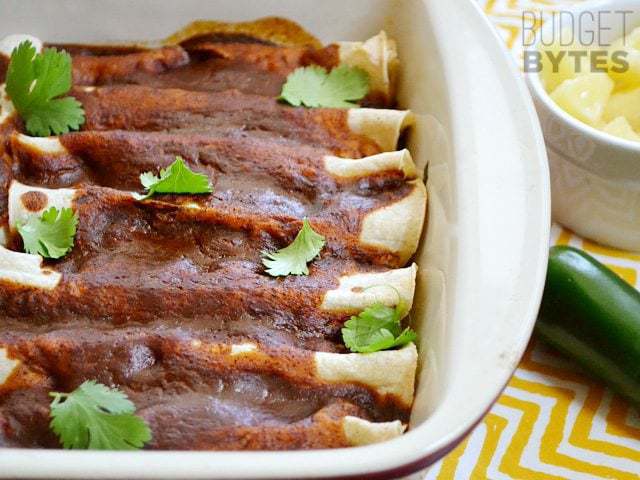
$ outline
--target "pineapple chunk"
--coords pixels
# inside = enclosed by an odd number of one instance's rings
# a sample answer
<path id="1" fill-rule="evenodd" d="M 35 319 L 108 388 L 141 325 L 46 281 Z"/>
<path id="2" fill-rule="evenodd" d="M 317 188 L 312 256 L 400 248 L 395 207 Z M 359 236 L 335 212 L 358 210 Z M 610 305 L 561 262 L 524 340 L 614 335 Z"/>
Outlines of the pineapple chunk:
<path id="1" fill-rule="evenodd" d="M 605 132 L 615 136 L 629 140 L 636 141 L 640 142 L 640 136 L 634 131 L 629 123 L 625 117 L 620 116 L 605 125 L 602 129 Z"/>
<path id="2" fill-rule="evenodd" d="M 603 119 L 606 122 L 611 122 L 616 118 L 621 116 L 625 118 L 634 130 L 640 130 L 640 88 L 632 90 L 612 94 L 604 110 Z"/>
<path id="3" fill-rule="evenodd" d="M 540 45 L 540 51 L 542 55 L 540 77 L 547 92 L 551 92 L 557 88 L 565 80 L 572 79 L 580 75 L 590 72 L 590 60 L 588 56 L 583 56 L 579 57 L 578 69 L 576 69 L 576 59 L 567 53 L 578 50 L 583 51 L 588 48 L 578 43 L 570 43 L 572 40 L 572 33 L 569 28 L 562 29 L 559 37 L 549 46 Z M 553 55 L 554 61 L 553 61 L 548 57 Z M 562 60 L 557 60 L 562 54 Z"/>
<path id="4" fill-rule="evenodd" d="M 621 90 L 640 87 L 640 28 L 636 28 L 628 35 L 613 42 L 609 48 L 609 55 L 608 70 L 609 74 L 616 84 L 616 90 Z M 612 70 L 616 65 L 611 59 L 614 52 L 623 51 L 627 53 L 626 60 L 630 67 L 624 72 L 616 72 Z"/>
<path id="5" fill-rule="evenodd" d="M 575 78 L 566 80 L 551 93 L 551 98 L 563 109 L 568 113 L 583 122 L 596 127 L 600 122 L 604 109 L 614 87 L 614 83 L 606 73 L 588 73 Z"/>

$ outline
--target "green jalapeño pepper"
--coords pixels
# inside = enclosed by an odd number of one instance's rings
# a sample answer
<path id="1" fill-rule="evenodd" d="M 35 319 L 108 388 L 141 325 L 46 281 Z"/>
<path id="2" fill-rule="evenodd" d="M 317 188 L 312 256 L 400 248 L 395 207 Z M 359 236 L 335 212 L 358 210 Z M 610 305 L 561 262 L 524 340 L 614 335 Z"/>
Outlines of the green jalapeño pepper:
<path id="1" fill-rule="evenodd" d="M 549 263 L 545 288 L 536 331 L 540 337 L 553 346 L 576 360 L 588 371 L 601 378 L 620 394 L 640 407 L 640 293 L 614 273 L 585 252 L 571 247 L 559 246 L 550 248 Z"/>

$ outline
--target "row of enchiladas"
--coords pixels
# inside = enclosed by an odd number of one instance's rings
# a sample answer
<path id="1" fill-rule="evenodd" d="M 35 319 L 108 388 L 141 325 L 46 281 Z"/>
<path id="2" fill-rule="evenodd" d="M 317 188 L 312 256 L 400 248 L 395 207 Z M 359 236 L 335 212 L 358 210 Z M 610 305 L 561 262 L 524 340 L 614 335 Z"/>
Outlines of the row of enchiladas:
<path id="1" fill-rule="evenodd" d="M 394 79 L 398 62 L 394 44 L 382 33 L 366 42 L 345 42 L 322 47 L 286 22 L 261 30 L 259 21 L 242 31 L 217 24 L 195 25 L 160 45 L 118 47 L 64 46 L 73 56 L 73 94 L 84 106 L 86 120 L 80 131 L 51 137 L 29 137 L 4 93 L 0 91 L 0 219 L 4 224 L 0 264 L 0 447 L 57 447 L 58 441 L 49 429 L 49 391 L 70 391 L 88 379 L 121 388 L 153 431 L 152 449 L 273 449 L 338 447 L 371 443 L 400 435 L 406 427 L 413 399 L 417 354 L 413 343 L 400 349 L 370 353 L 347 353 L 339 334 L 345 321 L 372 304 L 412 305 L 417 266 L 407 264 L 417 248 L 425 217 L 426 194 L 421 172 L 406 149 L 398 149 L 400 135 L 414 121 L 410 112 L 392 109 Z M 339 62 L 367 70 L 372 88 L 361 109 L 295 108 L 279 103 L 275 95 L 289 72 L 302 65 L 316 64 L 329 68 Z M 51 208 L 72 208 L 79 218 L 74 248 L 63 258 L 53 261 L 23 252 L 15 226 Z M 166 167 L 177 156 L 212 180 L 214 191 L 209 196 L 165 195 L 142 200 L 136 194 L 140 173 Z M 309 275 L 275 278 L 265 274 L 260 253 L 290 244 L 306 218 L 327 243 L 320 256 L 309 265 Z M 9 54 L 17 40 L 9 37 L 1 46 Z"/>

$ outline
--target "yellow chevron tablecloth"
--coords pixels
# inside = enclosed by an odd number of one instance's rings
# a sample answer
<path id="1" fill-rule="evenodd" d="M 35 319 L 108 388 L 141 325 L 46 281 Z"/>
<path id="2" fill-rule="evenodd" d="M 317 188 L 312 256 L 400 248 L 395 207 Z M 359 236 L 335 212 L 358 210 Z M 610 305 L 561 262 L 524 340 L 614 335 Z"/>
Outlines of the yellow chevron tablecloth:
<path id="1" fill-rule="evenodd" d="M 533 337 L 517 371 L 503 394 L 487 416 L 459 447 L 431 469 L 425 478 L 429 480 L 497 480 L 501 479 L 536 480 L 559 480 L 640 479 L 640 413 L 600 383 L 587 376 L 572 362 L 544 345 Z M 478 0 L 516 57 L 521 55 L 521 13 L 525 10 L 551 11 L 576 3 L 569 0 Z M 597 245 L 554 225 L 550 244 L 569 244 L 586 250 L 614 270 L 631 284 L 639 288 L 640 255 L 618 251 Z"/>

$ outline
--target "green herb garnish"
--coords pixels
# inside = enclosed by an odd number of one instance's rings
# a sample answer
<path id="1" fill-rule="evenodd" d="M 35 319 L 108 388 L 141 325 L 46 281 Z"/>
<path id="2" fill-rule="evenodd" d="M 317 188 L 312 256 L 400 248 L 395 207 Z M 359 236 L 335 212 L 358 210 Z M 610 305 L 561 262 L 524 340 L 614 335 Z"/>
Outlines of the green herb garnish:
<path id="1" fill-rule="evenodd" d="M 15 108 L 24 121 L 28 133 L 35 136 L 57 135 L 79 128 L 85 121 L 83 106 L 73 97 L 56 98 L 65 94 L 71 89 L 72 79 L 71 57 L 68 53 L 49 48 L 38 54 L 30 41 L 24 41 L 12 52 L 6 75 L 6 90 Z"/>
<path id="2" fill-rule="evenodd" d="M 328 73 L 324 68 L 317 66 L 300 67 L 288 75 L 279 98 L 294 106 L 338 108 L 349 108 L 358 106 L 354 102 L 360 100 L 369 92 L 369 76 L 364 70 L 343 65 L 333 69 Z"/>
<path id="3" fill-rule="evenodd" d="M 18 223 L 16 227 L 19 233 L 22 238 L 25 251 L 32 254 L 38 254 L 44 257 L 57 259 L 63 256 L 70 251 L 74 244 L 74 237 L 76 233 L 78 218 L 71 208 L 63 208 L 59 211 L 56 207 L 52 207 L 42 213 L 41 217 L 35 216 L 31 216 L 26 222 Z"/>
<path id="4" fill-rule="evenodd" d="M 151 172 L 147 172 L 140 175 L 140 181 L 147 191 L 145 195 L 139 198 L 144 199 L 156 194 L 203 194 L 213 192 L 209 179 L 206 175 L 194 172 L 186 165 L 182 157 L 177 156 L 175 161 L 166 169 L 161 169 L 159 177 Z"/>
<path id="5" fill-rule="evenodd" d="M 86 381 L 71 393 L 50 392 L 53 399 L 51 406 L 51 419 L 50 427 L 58 436 L 64 448 L 69 449 L 112 450 L 131 450 L 138 449 L 151 440 L 151 432 L 145 421 L 134 414 L 135 406 L 124 393 L 117 389 L 108 387 L 93 381 Z"/>
<path id="6" fill-rule="evenodd" d="M 308 270 L 307 263 L 317 257 L 325 244 L 325 238 L 314 231 L 306 218 L 305 218 L 301 229 L 291 244 L 275 252 L 263 252 L 263 264 L 267 267 L 266 272 L 273 276 L 300 275 L 308 275 Z"/>
<path id="7" fill-rule="evenodd" d="M 345 345 L 353 352 L 367 353 L 399 347 L 416 340 L 416 334 L 409 326 L 402 331 L 401 319 L 404 312 L 404 306 L 401 300 L 395 309 L 377 302 L 363 310 L 359 315 L 351 317 L 344 325 L 341 331 Z"/>

